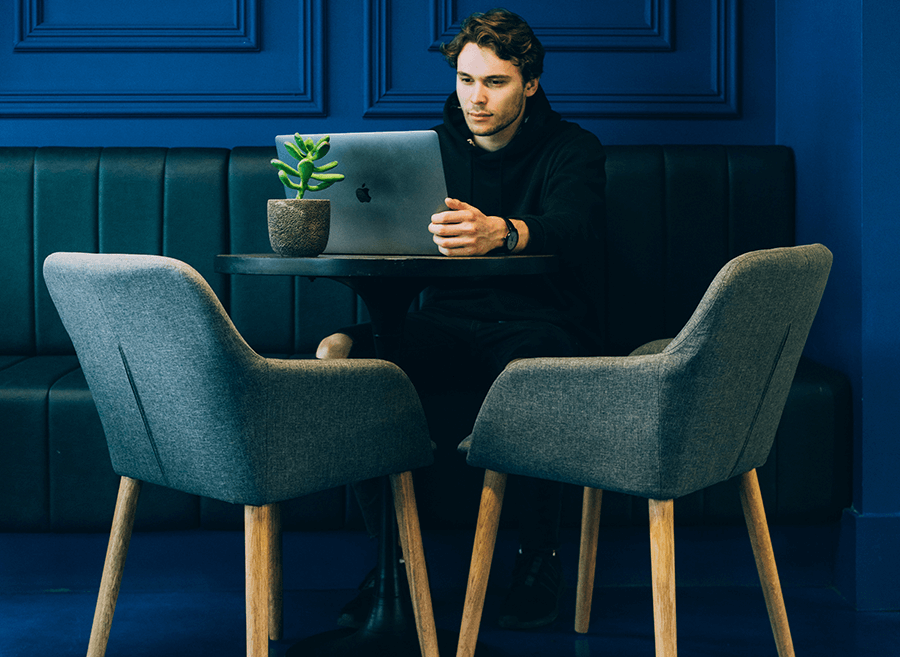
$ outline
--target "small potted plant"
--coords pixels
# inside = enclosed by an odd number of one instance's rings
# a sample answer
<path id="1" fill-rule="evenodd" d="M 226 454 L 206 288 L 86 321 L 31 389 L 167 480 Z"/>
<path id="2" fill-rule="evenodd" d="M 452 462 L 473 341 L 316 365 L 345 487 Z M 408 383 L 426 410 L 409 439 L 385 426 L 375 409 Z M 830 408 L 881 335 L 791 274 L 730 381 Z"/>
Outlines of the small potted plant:
<path id="1" fill-rule="evenodd" d="M 344 179 L 344 174 L 326 173 L 338 165 L 337 161 L 317 166 L 313 163 L 325 156 L 330 148 L 330 136 L 324 136 L 316 143 L 295 133 L 294 143 L 286 142 L 285 146 L 290 154 L 298 160 L 296 167 L 274 158 L 271 163 L 278 171 L 279 178 L 286 188 L 298 190 L 294 199 L 269 199 L 267 209 L 270 243 L 275 252 L 284 256 L 316 256 L 324 251 L 328 241 L 330 222 L 330 201 L 326 199 L 304 199 L 307 191 L 312 192 L 321 191 Z"/>

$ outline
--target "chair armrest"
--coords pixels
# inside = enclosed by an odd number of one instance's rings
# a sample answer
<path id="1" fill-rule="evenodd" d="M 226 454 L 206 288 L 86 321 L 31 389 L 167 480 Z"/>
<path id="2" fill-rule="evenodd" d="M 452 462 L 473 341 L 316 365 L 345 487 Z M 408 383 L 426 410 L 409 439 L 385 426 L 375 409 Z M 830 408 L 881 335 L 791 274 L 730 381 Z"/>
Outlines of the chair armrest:
<path id="1" fill-rule="evenodd" d="M 297 360 L 265 359 L 268 397 L 265 403 L 268 449 L 277 453 L 285 460 L 302 459 L 318 461 L 310 470 L 310 489 L 319 489 L 429 465 L 434 461 L 426 420 L 415 389 L 400 368 L 386 361 L 358 359 L 334 360 Z"/>
<path id="2" fill-rule="evenodd" d="M 666 339 L 655 340 L 644 344 L 631 352 L 628 356 L 636 356 L 657 354 L 662 352 L 675 338 L 670 338 Z"/>
<path id="3" fill-rule="evenodd" d="M 630 492 L 628 482 L 632 476 L 644 477 L 658 471 L 659 390 L 670 354 L 632 357 L 558 358 L 523 359 L 510 364 L 490 389 L 475 424 L 467 462 L 471 465 L 500 471 Z M 594 479 L 592 471 L 618 471 L 625 462 L 630 464 L 621 481 Z"/>

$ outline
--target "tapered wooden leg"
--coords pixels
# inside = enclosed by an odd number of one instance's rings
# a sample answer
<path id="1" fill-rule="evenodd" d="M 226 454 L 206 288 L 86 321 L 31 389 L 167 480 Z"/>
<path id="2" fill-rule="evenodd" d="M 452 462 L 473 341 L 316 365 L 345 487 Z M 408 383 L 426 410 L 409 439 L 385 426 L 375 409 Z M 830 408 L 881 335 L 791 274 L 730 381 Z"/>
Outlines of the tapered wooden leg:
<path id="1" fill-rule="evenodd" d="M 472 657 L 475 651 L 497 533 L 507 478 L 505 473 L 486 470 L 481 499 L 463 614 L 456 657 Z"/>
<path id="2" fill-rule="evenodd" d="M 269 590 L 272 577 L 275 550 L 273 538 L 275 533 L 273 527 L 274 505 L 259 506 L 245 506 L 245 550 L 247 657 L 268 657 L 269 648 L 270 610 L 270 594 Z"/>
<path id="3" fill-rule="evenodd" d="M 281 504 L 272 504 L 271 538 L 272 551 L 271 568 L 269 575 L 269 638 L 276 641 L 281 639 L 283 634 L 283 549 Z"/>
<path id="4" fill-rule="evenodd" d="M 439 657 L 437 635 L 434 619 L 432 603 L 414 490 L 412 473 L 408 471 L 390 476 L 402 551 L 405 562 L 421 654 L 425 657 Z"/>
<path id="5" fill-rule="evenodd" d="M 87 654 L 87 657 L 103 657 L 105 654 L 127 554 L 133 527 L 135 512 L 141 489 L 141 481 L 122 476 L 120 482 L 116 505 L 93 623 Z"/>
<path id="6" fill-rule="evenodd" d="M 677 657 L 677 635 L 675 589 L 674 534 L 674 501 L 670 499 L 661 501 L 650 499 L 649 504 L 651 551 L 652 579 L 656 657 Z"/>
<path id="7" fill-rule="evenodd" d="M 585 487 L 583 493 L 581 528 L 580 551 L 576 592 L 575 631 L 579 633 L 587 633 L 589 628 L 595 572 L 599 524 L 603 490 Z"/>
<path id="8" fill-rule="evenodd" d="M 781 588 L 756 471 L 755 469 L 742 475 L 740 483 L 740 497 L 756 563 L 777 648 L 779 657 L 794 657 L 793 645 Z"/>

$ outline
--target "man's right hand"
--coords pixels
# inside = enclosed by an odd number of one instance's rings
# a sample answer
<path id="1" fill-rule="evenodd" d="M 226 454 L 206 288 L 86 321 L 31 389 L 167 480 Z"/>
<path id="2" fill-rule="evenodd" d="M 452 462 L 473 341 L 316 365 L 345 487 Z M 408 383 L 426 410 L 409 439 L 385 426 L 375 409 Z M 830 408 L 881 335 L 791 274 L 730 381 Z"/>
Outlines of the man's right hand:
<path id="1" fill-rule="evenodd" d="M 501 217 L 487 217 L 478 208 L 456 199 L 449 198 L 444 201 L 449 210 L 433 215 L 429 229 L 434 235 L 434 241 L 442 254 L 450 256 L 472 256 L 483 255 L 498 247 L 507 232 L 506 224 Z"/>
<path id="2" fill-rule="evenodd" d="M 488 216 L 472 205 L 453 198 L 446 198 L 445 203 L 449 210 L 433 215 L 429 227 L 434 236 L 434 241 L 442 254 L 450 256 L 475 256 L 484 255 L 498 248 L 504 243 L 508 230 L 505 220 L 497 216 Z M 518 252 L 525 248 L 529 238 L 528 227 L 524 222 L 517 219 L 511 219 L 519 233 L 519 242 L 514 252 Z"/>

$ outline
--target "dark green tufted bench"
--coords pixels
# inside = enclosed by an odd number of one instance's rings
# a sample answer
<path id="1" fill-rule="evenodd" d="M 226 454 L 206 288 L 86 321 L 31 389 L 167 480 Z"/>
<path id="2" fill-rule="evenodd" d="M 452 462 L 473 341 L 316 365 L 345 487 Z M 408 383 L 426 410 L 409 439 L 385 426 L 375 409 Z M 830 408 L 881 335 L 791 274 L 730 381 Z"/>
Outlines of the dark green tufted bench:
<path id="1" fill-rule="evenodd" d="M 265 218 L 266 199 L 283 197 L 283 189 L 269 164 L 275 147 L 208 148 L 0 148 L 0 310 L 0 531 L 108 531 L 118 479 L 111 470 L 100 423 L 70 343 L 39 275 L 44 257 L 55 251 L 159 253 L 189 262 L 209 281 L 247 341 L 262 354 L 310 357 L 319 339 L 335 327 L 365 318 L 365 310 L 350 291 L 334 281 L 263 277 L 227 277 L 213 272 L 213 258 L 219 253 L 269 252 Z M 651 339 L 674 336 L 690 315 L 712 277 L 729 258 L 748 250 L 794 244 L 794 163 L 787 147 L 661 146 L 608 146 L 608 217 L 598 254 L 606 263 L 606 286 L 596 291 L 606 310 L 606 354 L 623 354 Z M 850 500 L 850 391 L 844 375 L 806 359 L 800 366 L 770 461 L 759 473 L 772 522 L 833 522 Z M 432 429 L 447 433 L 430 478 L 417 483 L 423 527 L 474 527 L 481 473 L 465 466 L 452 447 L 465 429 L 466 413 Z M 137 529 L 230 528 L 241 525 L 240 509 L 151 486 L 144 494 L 137 520 Z M 290 503 L 285 510 L 286 527 L 333 529 L 358 526 L 358 517 L 342 488 Z M 677 516 L 681 523 L 740 522 L 740 511 L 727 495 L 713 489 L 681 500 Z M 632 509 L 632 501 L 611 496 L 604 500 L 604 523 L 645 522 L 646 509 Z M 455 402 L 475 413 L 478 403 L 461 392 Z M 578 503 L 566 505 L 567 524 L 577 524 Z M 445 405 L 448 400 L 422 399 L 426 407 Z"/>

